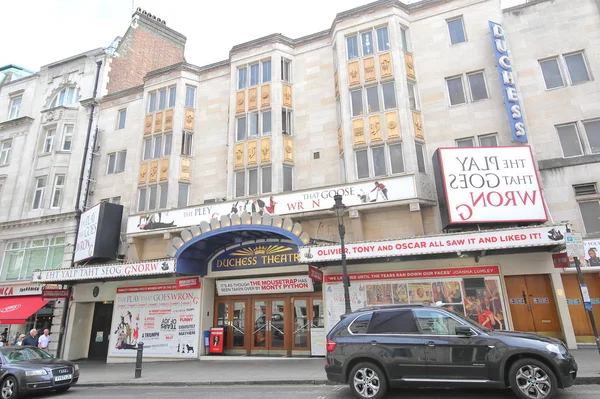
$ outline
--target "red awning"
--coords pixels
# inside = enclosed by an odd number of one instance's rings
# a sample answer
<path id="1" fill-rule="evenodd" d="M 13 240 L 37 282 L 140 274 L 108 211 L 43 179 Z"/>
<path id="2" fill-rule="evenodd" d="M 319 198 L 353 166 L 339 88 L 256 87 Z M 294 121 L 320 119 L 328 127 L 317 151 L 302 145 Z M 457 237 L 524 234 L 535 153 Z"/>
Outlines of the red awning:
<path id="1" fill-rule="evenodd" d="M 27 318 L 28 318 L 48 303 L 48 301 L 44 301 L 41 296 L 22 296 L 20 297 L 8 297 L 0 298 L 0 324 L 25 324 Z"/>

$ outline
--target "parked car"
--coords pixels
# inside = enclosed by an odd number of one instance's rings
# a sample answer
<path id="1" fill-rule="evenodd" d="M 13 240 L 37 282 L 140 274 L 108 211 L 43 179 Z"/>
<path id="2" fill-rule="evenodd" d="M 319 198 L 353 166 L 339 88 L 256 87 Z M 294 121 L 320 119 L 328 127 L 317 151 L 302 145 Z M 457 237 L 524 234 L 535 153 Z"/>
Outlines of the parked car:
<path id="1" fill-rule="evenodd" d="M 518 397 L 524 399 L 551 399 L 557 394 L 558 389 L 573 386 L 577 373 L 577 364 L 561 340 L 538 335 L 511 331 L 492 331 L 459 314 L 443 308 L 419 305 L 396 305 L 381 307 L 365 308 L 345 316 L 327 335 L 327 352 L 325 369 L 329 380 L 341 383 L 348 383 L 356 397 L 376 399 L 384 396 L 389 387 L 412 385 L 431 387 L 482 387 L 511 388 Z"/>
<path id="2" fill-rule="evenodd" d="M 71 362 L 55 358 L 46 351 L 30 346 L 0 347 L 0 399 L 14 399 L 20 396 L 40 391 L 53 390 L 62 392 L 66 391 L 78 381 L 79 375 L 79 366 Z"/>

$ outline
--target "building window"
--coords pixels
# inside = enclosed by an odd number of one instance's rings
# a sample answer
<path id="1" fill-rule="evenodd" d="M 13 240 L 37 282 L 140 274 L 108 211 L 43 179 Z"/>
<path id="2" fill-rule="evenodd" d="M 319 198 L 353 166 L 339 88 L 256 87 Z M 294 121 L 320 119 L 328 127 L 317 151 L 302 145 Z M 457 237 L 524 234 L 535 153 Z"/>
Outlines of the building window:
<path id="1" fill-rule="evenodd" d="M 410 33 L 409 29 L 403 26 L 400 26 L 401 39 L 403 48 L 404 51 L 408 53 L 412 53 L 412 47 L 410 37 Z"/>
<path id="2" fill-rule="evenodd" d="M 291 60 L 282 57 L 281 62 L 281 79 L 282 81 L 287 83 L 291 83 L 291 79 L 292 75 L 291 70 Z"/>
<path id="3" fill-rule="evenodd" d="M 580 210 L 586 233 L 588 234 L 592 234 L 600 232 L 600 203 L 597 199 L 593 201 L 582 201 L 578 203 Z"/>
<path id="4" fill-rule="evenodd" d="M 115 153 L 108 154 L 107 174 L 115 174 L 124 172 L 125 168 L 126 159 L 127 151 L 123 150 Z"/>
<path id="5" fill-rule="evenodd" d="M 165 109 L 166 108 L 167 100 L 167 89 L 165 88 L 160 90 L 159 91 L 159 103 L 158 110 L 161 111 Z"/>
<path id="6" fill-rule="evenodd" d="M 385 150 L 384 146 L 379 146 L 371 148 L 373 162 L 374 176 L 378 177 L 387 175 L 386 164 L 385 154 Z"/>
<path id="7" fill-rule="evenodd" d="M 247 86 L 247 68 L 245 67 L 240 67 L 242 68 L 238 68 L 238 90 L 245 89 Z"/>
<path id="8" fill-rule="evenodd" d="M 65 237 L 60 237 L 41 238 L 37 238 L 20 241 L 9 242 L 6 247 L 1 277 L 2 280 L 30 280 L 34 270 L 48 270 L 62 268 L 65 251 L 66 242 Z"/>
<path id="9" fill-rule="evenodd" d="M 187 183 L 178 182 L 178 208 L 186 207 L 188 206 L 190 185 Z"/>
<path id="10" fill-rule="evenodd" d="M 117 129 L 123 129 L 125 128 L 126 118 L 126 109 L 123 109 L 118 111 L 118 118 Z"/>
<path id="11" fill-rule="evenodd" d="M 387 110 L 392 109 L 397 107 L 395 91 L 395 82 L 389 82 L 382 85 L 382 91 L 384 103 L 384 108 Z"/>
<path id="12" fill-rule="evenodd" d="M 239 171 L 235 173 L 235 197 L 243 197 L 245 194 L 245 171 Z"/>
<path id="13" fill-rule="evenodd" d="M 148 106 L 148 113 L 152 113 L 155 112 L 156 108 L 156 92 L 151 92 L 153 93 L 149 93 Z"/>
<path id="14" fill-rule="evenodd" d="M 42 151 L 42 153 L 46 154 L 51 152 L 53 148 L 53 144 L 56 130 L 55 128 L 50 128 L 46 130 L 43 146 Z"/>
<path id="15" fill-rule="evenodd" d="M 159 209 L 163 209 L 167 208 L 168 190 L 168 183 L 162 183 L 164 184 L 160 184 L 160 190 Z"/>
<path id="16" fill-rule="evenodd" d="M 79 100 L 79 89 L 72 87 L 64 88 L 54 96 L 50 104 L 49 108 L 52 108 L 60 106 L 66 106 L 71 105 L 75 103 Z"/>
<path id="17" fill-rule="evenodd" d="M 551 89 L 565 86 L 564 85 L 564 82 L 561 74 L 559 65 L 558 58 L 548 59 L 549 60 L 540 61 L 540 67 L 541 67 L 546 89 Z"/>
<path id="18" fill-rule="evenodd" d="M 365 32 L 361 33 L 362 45 L 362 52 L 363 56 L 368 56 L 374 54 L 373 34 L 372 31 L 367 31 L 369 32 Z"/>
<path id="19" fill-rule="evenodd" d="M 173 86 L 169 88 L 169 108 L 173 108 L 175 106 L 176 102 L 176 88 L 177 87 Z"/>
<path id="20" fill-rule="evenodd" d="M 425 149 L 424 150 L 423 144 L 416 142 L 418 143 L 415 143 L 416 154 L 417 160 L 418 172 L 422 173 L 426 173 L 425 162 L 425 157 L 424 153 Z"/>
<path id="21" fill-rule="evenodd" d="M 47 182 L 47 176 L 37 177 L 36 182 L 33 203 L 32 209 L 36 209 L 40 209 L 43 205 L 44 195 Z"/>
<path id="22" fill-rule="evenodd" d="M 418 91 L 416 85 L 416 83 L 409 81 L 407 81 L 408 95 L 410 108 L 413 110 L 419 110 L 420 108 L 419 100 L 418 95 Z"/>
<path id="23" fill-rule="evenodd" d="M 347 47 L 347 56 L 348 60 L 352 60 L 358 58 L 359 58 L 358 41 L 357 37 L 358 36 L 354 35 L 352 36 L 346 37 Z"/>
<path id="24" fill-rule="evenodd" d="M 262 84 L 267 83 L 271 81 L 271 61 L 269 60 L 264 60 L 266 61 L 262 61 Z"/>
<path id="25" fill-rule="evenodd" d="M 51 208 L 59 208 L 61 203 L 64 189 L 65 181 L 65 174 L 57 174 L 55 176 L 53 192 L 51 202 Z"/>
<path id="26" fill-rule="evenodd" d="M 481 135 L 476 137 L 469 137 L 458 139 L 456 141 L 456 146 L 465 148 L 470 147 L 475 147 L 478 145 L 482 147 L 487 147 L 498 146 L 498 140 L 496 134 L 489 134 L 485 135 Z"/>
<path id="27" fill-rule="evenodd" d="M 259 65 L 257 62 L 256 64 L 252 64 L 250 67 L 250 86 L 255 86 L 259 84 Z"/>
<path id="28" fill-rule="evenodd" d="M 272 192 L 272 171 L 271 167 L 262 167 L 261 170 L 261 192 L 264 193 L 268 193 Z"/>
<path id="29" fill-rule="evenodd" d="M 404 166 L 402 146 L 400 142 L 389 145 L 380 145 L 372 147 L 369 149 L 363 149 L 355 151 L 357 178 L 362 179 L 373 177 L 379 177 L 386 176 L 390 174 L 404 173 Z"/>
<path id="30" fill-rule="evenodd" d="M 8 139 L 0 142 L 0 165 L 5 165 L 9 164 L 10 160 L 10 156 L 12 145 L 12 139 Z"/>
<path id="31" fill-rule="evenodd" d="M 146 210 L 146 200 L 147 188 L 143 187 L 138 190 L 138 212 L 142 212 Z"/>
<path id="32" fill-rule="evenodd" d="M 564 157 L 568 157 L 577 156 L 583 155 L 583 151 L 577 128 L 576 123 L 572 123 L 566 125 L 556 126 L 557 131 L 563 152 Z"/>
<path id="33" fill-rule="evenodd" d="M 367 104 L 368 113 L 371 113 L 380 112 L 379 95 L 379 93 L 378 86 L 372 86 L 366 88 Z"/>
<path id="34" fill-rule="evenodd" d="M 469 85 L 471 96 L 471 101 L 477 101 L 489 98 L 486 85 L 484 74 L 483 72 L 476 72 L 467 74 L 467 78 Z"/>
<path id="35" fill-rule="evenodd" d="M 366 149 L 364 150 L 359 150 L 355 152 L 357 172 L 357 176 L 359 179 L 368 178 L 370 173 L 369 172 L 369 167 L 368 154 Z"/>
<path id="36" fill-rule="evenodd" d="M 270 110 L 268 111 L 263 111 L 262 114 L 262 135 L 265 136 L 270 135 L 272 132 L 272 121 L 271 112 Z"/>
<path id="37" fill-rule="evenodd" d="M 248 195 L 250 196 L 254 196 L 258 194 L 258 169 L 254 168 L 255 169 L 249 169 L 248 172 Z"/>
<path id="38" fill-rule="evenodd" d="M 152 159 L 152 139 L 153 138 L 149 137 L 144 139 L 144 147 L 143 160 L 146 161 Z"/>
<path id="39" fill-rule="evenodd" d="M 600 120 L 594 120 L 590 121 L 584 121 L 583 124 L 590 150 L 592 154 L 596 154 L 600 153 Z M 1 156 L 0 158 L 0 164 L 1 162 Z"/>
<path id="40" fill-rule="evenodd" d="M 248 138 L 255 138 L 258 136 L 259 128 L 259 123 L 258 114 L 257 112 L 253 112 L 248 114 Z"/>
<path id="41" fill-rule="evenodd" d="M 163 148 L 162 147 L 162 135 L 158 135 L 153 137 L 154 145 L 154 151 L 153 158 L 156 159 L 161 157 Z"/>
<path id="42" fill-rule="evenodd" d="M 172 151 L 172 135 L 170 132 L 169 134 L 165 134 L 164 139 L 164 156 L 170 156 Z"/>
<path id="43" fill-rule="evenodd" d="M 236 140 L 238 141 L 242 141 L 246 139 L 246 117 L 244 116 L 236 118 Z"/>
<path id="44" fill-rule="evenodd" d="M 446 82 L 450 101 L 450 105 L 457 105 L 466 103 L 466 100 L 463 85 L 462 76 L 457 76 L 459 77 L 446 78 Z"/>
<path id="45" fill-rule="evenodd" d="M 293 191 L 293 167 L 288 165 L 283 165 L 283 192 L 288 192 Z"/>
<path id="46" fill-rule="evenodd" d="M 192 132 L 184 131 L 182 133 L 182 142 L 181 155 L 187 156 L 191 157 L 193 153 L 193 136 Z"/>
<path id="47" fill-rule="evenodd" d="M 120 204 L 121 202 L 121 197 L 119 196 L 114 197 L 101 199 L 101 202 L 106 202 L 116 204 Z"/>
<path id="48" fill-rule="evenodd" d="M 8 118 L 9 120 L 14 119 L 19 117 L 20 111 L 20 107 L 22 102 L 22 98 L 23 97 L 20 96 L 11 98 L 11 100 L 9 110 L 9 114 Z"/>
<path id="49" fill-rule="evenodd" d="M 282 134 L 287 135 L 292 135 L 293 131 L 293 125 L 292 110 L 287 108 L 282 108 Z"/>
<path id="50" fill-rule="evenodd" d="M 74 125 L 70 124 L 67 124 L 63 126 L 63 139 L 61 149 L 63 151 L 71 151 L 72 147 L 72 142 L 74 129 Z"/>
<path id="51" fill-rule="evenodd" d="M 149 191 L 148 210 L 153 210 L 157 209 L 157 204 L 158 186 L 154 185 L 153 186 L 149 186 Z"/>
<path id="52" fill-rule="evenodd" d="M 466 36 L 462 17 L 458 17 L 453 19 L 447 20 L 447 23 L 450 37 L 450 41 L 451 45 L 460 44 L 458 43 L 466 42 Z"/>
<path id="53" fill-rule="evenodd" d="M 388 51 L 390 48 L 388 30 L 387 26 L 385 27 L 381 27 L 376 29 L 377 34 L 377 38 L 378 50 L 380 52 Z"/>
<path id="54" fill-rule="evenodd" d="M 185 106 L 187 108 L 193 108 L 195 107 L 196 87 L 186 85 L 186 89 Z"/>
<path id="55" fill-rule="evenodd" d="M 466 148 L 475 147 L 475 142 L 473 137 L 470 137 L 466 138 L 456 139 L 456 146 L 462 148 Z"/>
<path id="56" fill-rule="evenodd" d="M 351 94 L 351 98 L 352 116 L 359 116 L 363 115 L 364 111 L 362 101 L 362 91 L 363 90 L 359 89 L 358 90 L 354 90 L 350 92 Z"/>
<path id="57" fill-rule="evenodd" d="M 564 55 L 564 57 L 571 83 L 572 84 L 584 83 L 590 80 L 590 78 L 583 52 L 568 55 Z"/>
<path id="58" fill-rule="evenodd" d="M 391 170 L 392 174 L 404 173 L 404 167 L 403 158 L 402 145 L 399 143 L 395 144 L 389 145 L 390 160 L 391 166 Z"/>

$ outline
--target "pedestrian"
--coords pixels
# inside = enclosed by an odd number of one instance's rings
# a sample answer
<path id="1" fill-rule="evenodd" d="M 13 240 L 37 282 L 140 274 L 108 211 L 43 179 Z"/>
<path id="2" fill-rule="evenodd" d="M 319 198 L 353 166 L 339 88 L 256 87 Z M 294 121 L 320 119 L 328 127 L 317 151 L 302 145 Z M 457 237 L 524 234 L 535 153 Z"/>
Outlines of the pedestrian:
<path id="1" fill-rule="evenodd" d="M 38 347 L 41 349 L 47 349 L 50 342 L 49 331 L 49 329 L 45 329 L 43 335 L 40 336 L 38 340 Z"/>
<path id="2" fill-rule="evenodd" d="M 8 328 L 5 328 L 3 332 L 1 333 L 3 334 L 0 334 L 4 341 L 6 342 L 8 338 Z"/>
<path id="3" fill-rule="evenodd" d="M 17 339 L 15 343 L 16 346 L 22 346 L 23 341 L 26 337 L 25 334 L 20 334 Z"/>
<path id="4" fill-rule="evenodd" d="M 37 347 L 39 338 L 37 334 L 37 330 L 35 328 L 31 330 L 30 331 L 29 335 L 24 338 L 22 342 L 22 346 L 32 346 Z"/>

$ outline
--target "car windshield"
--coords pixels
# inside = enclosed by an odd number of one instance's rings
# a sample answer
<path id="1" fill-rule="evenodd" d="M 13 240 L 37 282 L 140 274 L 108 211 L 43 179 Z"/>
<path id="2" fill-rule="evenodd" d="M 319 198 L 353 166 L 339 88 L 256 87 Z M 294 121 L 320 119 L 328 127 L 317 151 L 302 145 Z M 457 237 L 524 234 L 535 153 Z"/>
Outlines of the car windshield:
<path id="1" fill-rule="evenodd" d="M 1 348 L 0 351 L 8 363 L 12 363 L 25 362 L 33 360 L 47 359 L 51 359 L 53 357 L 51 355 L 43 350 L 33 347 L 21 347 L 19 348 L 15 347 L 13 348 Z"/>
<path id="2" fill-rule="evenodd" d="M 469 318 L 465 317 L 464 315 L 453 310 L 448 309 L 444 309 L 447 311 L 460 318 L 460 320 L 464 321 L 473 326 L 485 332 L 489 332 L 493 330 L 483 326 Z"/>

